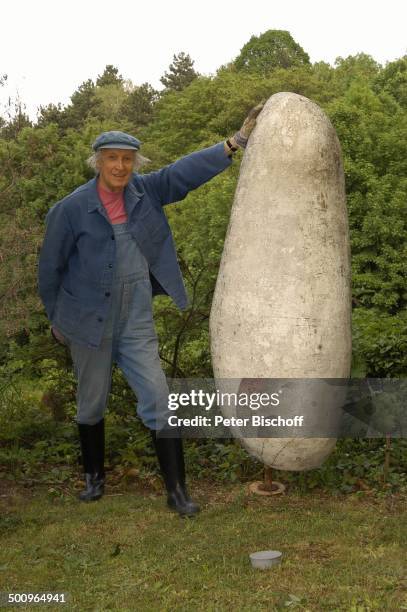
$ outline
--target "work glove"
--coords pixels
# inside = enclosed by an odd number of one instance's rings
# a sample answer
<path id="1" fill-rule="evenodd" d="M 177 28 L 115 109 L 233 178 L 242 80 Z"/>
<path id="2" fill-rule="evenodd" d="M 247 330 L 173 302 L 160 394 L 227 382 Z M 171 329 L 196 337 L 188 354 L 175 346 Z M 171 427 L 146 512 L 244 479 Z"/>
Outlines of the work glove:
<path id="1" fill-rule="evenodd" d="M 246 148 L 249 137 L 256 124 L 256 121 L 258 116 L 264 107 L 265 102 L 264 100 L 250 110 L 242 125 L 239 131 L 234 134 L 231 138 L 226 141 L 226 146 L 229 150 L 229 154 L 231 154 L 238 150 L 238 148 Z"/>

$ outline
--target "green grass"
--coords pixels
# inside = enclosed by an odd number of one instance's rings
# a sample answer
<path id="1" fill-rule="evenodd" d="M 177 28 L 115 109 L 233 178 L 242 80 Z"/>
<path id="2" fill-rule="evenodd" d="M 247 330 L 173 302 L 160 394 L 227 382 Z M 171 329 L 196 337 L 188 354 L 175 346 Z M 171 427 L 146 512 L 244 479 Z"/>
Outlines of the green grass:
<path id="1" fill-rule="evenodd" d="M 272 498 L 249 497 L 243 485 L 225 486 L 195 483 L 194 496 L 202 505 L 202 514 L 192 519 L 182 519 L 165 508 L 163 495 L 150 490 L 138 491 L 136 485 L 114 490 L 97 503 L 81 504 L 71 495 L 57 495 L 46 488 L 28 492 L 16 489 L 3 492 L 1 499 L 0 591 L 64 591 L 70 594 L 70 604 L 51 609 L 143 611 L 220 611 L 291 610 L 363 612 L 406 609 L 406 524 L 405 499 L 393 496 L 384 498 L 332 496 L 317 494 L 302 496 L 291 493 Z M 265 571 L 251 569 L 248 556 L 250 551 L 276 549 L 283 552 L 282 565 Z M 20 609 L 46 609 L 37 607 Z"/>

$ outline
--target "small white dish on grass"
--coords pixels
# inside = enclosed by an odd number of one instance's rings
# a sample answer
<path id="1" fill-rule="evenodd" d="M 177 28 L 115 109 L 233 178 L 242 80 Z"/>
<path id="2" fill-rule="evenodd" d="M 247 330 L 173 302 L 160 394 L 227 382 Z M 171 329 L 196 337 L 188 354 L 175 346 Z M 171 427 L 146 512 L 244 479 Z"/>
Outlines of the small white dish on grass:
<path id="1" fill-rule="evenodd" d="M 253 568 L 262 569 L 267 569 L 273 566 L 277 565 L 281 563 L 282 553 L 279 551 L 273 551 L 269 550 L 267 551 L 260 551 L 250 554 L 250 560 Z"/>

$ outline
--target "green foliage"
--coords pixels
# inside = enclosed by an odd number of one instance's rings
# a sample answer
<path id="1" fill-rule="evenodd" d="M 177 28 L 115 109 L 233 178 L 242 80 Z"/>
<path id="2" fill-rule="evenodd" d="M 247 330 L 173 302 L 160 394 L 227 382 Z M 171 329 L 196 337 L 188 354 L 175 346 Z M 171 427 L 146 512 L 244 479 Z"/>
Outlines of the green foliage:
<path id="1" fill-rule="evenodd" d="M 365 82 L 353 81 L 344 96 L 328 104 L 327 110 L 336 129 L 343 148 L 351 235 L 353 282 L 353 293 L 356 303 L 366 307 L 377 307 L 380 311 L 395 314 L 407 304 L 406 280 L 407 198 L 407 182 L 405 178 L 407 167 L 406 145 L 407 127 L 407 115 L 388 93 L 377 93 Z"/>
<path id="2" fill-rule="evenodd" d="M 178 54 L 173 54 L 173 63 L 170 64 L 168 72 L 165 72 L 163 77 L 160 78 L 161 83 L 165 86 L 165 91 L 181 91 L 187 87 L 198 75 L 198 74 L 193 67 L 194 62 L 189 55 L 182 52 Z"/>
<path id="3" fill-rule="evenodd" d="M 96 116 L 98 112 L 98 102 L 96 98 L 96 87 L 92 80 L 90 79 L 82 83 L 74 93 L 71 98 L 71 103 L 64 111 L 60 123 L 63 128 L 67 128 L 80 129 L 87 119 L 92 116 Z"/>
<path id="4" fill-rule="evenodd" d="M 97 77 L 96 86 L 102 88 L 107 86 L 116 85 L 121 85 L 123 82 L 123 78 L 119 73 L 118 68 L 108 64 L 105 68 L 103 73 Z"/>
<path id="5" fill-rule="evenodd" d="M 310 63 L 309 56 L 302 48 L 292 37 L 288 31 L 276 30 L 269 30 L 259 36 L 252 36 L 248 43 L 243 46 L 239 55 L 234 61 L 234 66 L 236 70 L 241 71 L 253 72 L 263 76 L 269 75 L 271 71 L 277 68 L 281 68 L 286 69 L 291 67 Z"/>
<path id="6" fill-rule="evenodd" d="M 353 343 L 354 377 L 389 378 L 405 377 L 407 370 L 407 311 L 405 310 L 394 316 L 383 313 L 375 309 L 370 310 L 362 308 L 356 308 L 353 312 Z"/>
<path id="7" fill-rule="evenodd" d="M 337 57 L 335 63 L 335 80 L 341 84 L 343 94 L 350 86 L 354 82 L 363 82 L 367 84 L 371 84 L 380 72 L 380 65 L 369 55 L 363 53 L 359 53 L 354 56 L 348 56 L 347 58 Z"/>
<path id="8" fill-rule="evenodd" d="M 0 117 L 0 138 L 6 141 L 11 141 L 16 138 L 24 128 L 32 125 L 32 124 L 28 116 L 25 112 L 25 107 L 19 97 L 14 100 L 9 98 L 6 110 L 5 117 Z"/>
<path id="9" fill-rule="evenodd" d="M 262 469 L 260 465 L 248 455 L 241 445 L 233 440 L 227 440 L 211 439 L 209 440 L 201 440 L 191 443 L 187 446 L 186 453 L 189 474 L 190 473 L 199 478 L 205 477 L 218 481 L 228 483 L 244 480 L 251 478 Z"/>
<path id="10" fill-rule="evenodd" d="M 383 70 L 378 73 L 374 83 L 374 88 L 378 93 L 382 91 L 390 94 L 404 110 L 407 106 L 407 55 L 402 56 L 404 57 L 392 62 L 389 62 Z"/>
<path id="11" fill-rule="evenodd" d="M 145 83 L 140 86 L 133 87 L 123 101 L 120 111 L 124 117 L 127 117 L 128 121 L 132 123 L 136 131 L 142 126 L 146 125 L 152 120 L 154 105 L 158 96 L 158 92 L 152 88 L 149 83 Z"/>
<path id="12" fill-rule="evenodd" d="M 323 489 L 340 493 L 350 493 L 362 491 L 378 492 L 407 491 L 407 440 L 402 438 L 392 440 L 389 455 L 390 463 L 387 473 L 385 468 L 386 442 L 381 438 L 374 438 L 370 439 L 342 439 L 338 441 L 335 450 L 323 465 L 319 469 L 306 472 L 292 473 L 273 471 L 275 480 L 282 479 L 304 492 L 311 489 Z"/>

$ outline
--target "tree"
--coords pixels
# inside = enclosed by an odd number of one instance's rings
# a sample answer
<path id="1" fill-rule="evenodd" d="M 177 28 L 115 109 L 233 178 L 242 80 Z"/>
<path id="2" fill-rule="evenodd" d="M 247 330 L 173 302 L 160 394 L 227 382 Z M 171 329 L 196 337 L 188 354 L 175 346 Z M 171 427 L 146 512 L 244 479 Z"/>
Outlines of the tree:
<path id="1" fill-rule="evenodd" d="M 335 61 L 335 80 L 338 85 L 338 93 L 346 91 L 354 81 L 363 81 L 369 84 L 376 78 L 379 73 L 381 67 L 370 55 L 363 53 L 359 53 L 353 56 L 348 56 L 347 58 L 337 57 Z"/>
<path id="2" fill-rule="evenodd" d="M 194 62 L 189 55 L 181 52 L 177 55 L 173 55 L 173 62 L 169 67 L 169 71 L 164 73 L 164 76 L 160 78 L 161 83 L 165 86 L 166 90 L 181 91 L 184 89 L 199 75 L 193 68 Z"/>
<path id="3" fill-rule="evenodd" d="M 139 86 L 136 86 L 128 95 L 121 108 L 121 111 L 127 120 L 131 122 L 136 127 L 148 124 L 152 117 L 154 104 L 158 98 L 158 92 L 147 82 Z"/>
<path id="4" fill-rule="evenodd" d="M 351 237 L 353 298 L 359 307 L 378 308 L 383 312 L 394 314 L 406 307 L 407 301 L 405 274 L 406 242 L 407 238 L 406 207 L 407 183 L 405 179 L 407 168 L 406 140 L 407 126 L 406 115 L 390 96 L 374 94 L 365 77 L 353 80 L 344 96 L 330 103 L 327 110 L 338 135 L 343 150 Z"/>
<path id="5" fill-rule="evenodd" d="M 403 57 L 395 61 L 388 63 L 376 78 L 373 88 L 377 91 L 386 91 L 392 95 L 401 107 L 406 108 L 407 106 L 407 55 L 404 55 Z"/>
<path id="6" fill-rule="evenodd" d="M 96 87 L 94 83 L 91 79 L 89 79 L 81 84 L 71 97 L 71 103 L 65 110 L 65 127 L 77 129 L 81 127 L 88 117 L 94 113 L 98 105 L 98 101 L 96 97 Z"/>
<path id="7" fill-rule="evenodd" d="M 123 80 L 122 76 L 118 73 L 118 69 L 112 65 L 106 65 L 106 66 L 102 75 L 98 75 L 96 82 L 96 87 L 102 87 L 108 85 L 113 85 L 122 84 Z"/>
<path id="8" fill-rule="evenodd" d="M 9 100 L 6 115 L 7 118 L 2 120 L 0 127 L 0 136 L 7 140 L 14 140 L 25 127 L 31 126 L 31 122 L 28 115 L 24 112 L 25 106 L 18 97 L 14 102 L 10 97 Z"/>
<path id="9" fill-rule="evenodd" d="M 97 105 L 92 114 L 94 117 L 103 121 L 116 122 L 122 123 L 123 118 L 121 112 L 122 106 L 128 96 L 121 83 L 113 83 L 108 85 L 108 84 L 96 88 L 95 98 Z M 113 124 L 111 129 L 114 129 Z"/>
<path id="10" fill-rule="evenodd" d="M 268 76 L 275 68 L 282 68 L 286 69 L 295 66 L 306 65 L 310 65 L 310 60 L 308 55 L 302 48 L 292 37 L 288 31 L 278 30 L 269 30 L 257 37 L 253 35 L 247 44 L 243 46 L 238 57 L 234 61 L 234 66 L 239 71 L 244 71 L 253 72 L 263 76 Z"/>
<path id="11" fill-rule="evenodd" d="M 44 127 L 52 123 L 54 123 L 62 128 L 64 124 L 65 110 L 59 102 L 57 105 L 50 103 L 48 105 L 39 107 L 39 111 L 37 115 L 37 123 L 39 127 Z"/>

